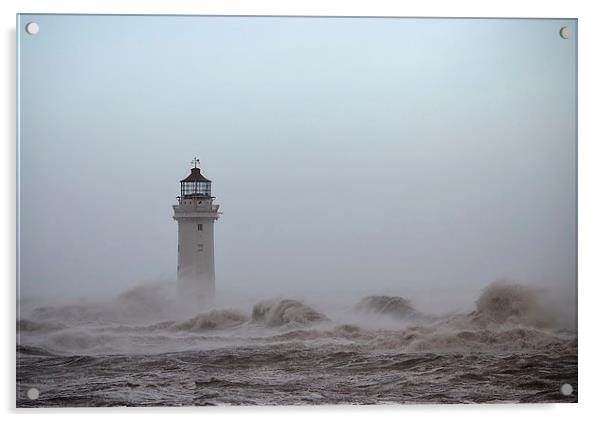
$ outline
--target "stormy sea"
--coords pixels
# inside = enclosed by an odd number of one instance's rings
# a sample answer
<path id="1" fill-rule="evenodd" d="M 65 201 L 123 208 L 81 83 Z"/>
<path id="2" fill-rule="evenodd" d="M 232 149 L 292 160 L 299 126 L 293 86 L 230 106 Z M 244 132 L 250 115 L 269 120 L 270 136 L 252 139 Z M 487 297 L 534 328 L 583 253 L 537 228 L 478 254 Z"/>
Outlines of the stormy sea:
<path id="1" fill-rule="evenodd" d="M 517 284 L 501 281 L 488 285 L 473 301 L 473 309 L 462 312 L 436 313 L 423 311 L 404 296 L 362 296 L 353 301 L 328 305 L 328 301 L 294 297 L 275 297 L 248 303 L 243 301 L 190 314 L 179 309 L 167 285 L 139 286 L 105 302 L 36 306 L 21 305 L 17 322 L 17 407 L 167 406 L 349 404 L 577 402 L 577 330 L 557 316 L 558 307 L 541 299 L 537 290 Z"/>

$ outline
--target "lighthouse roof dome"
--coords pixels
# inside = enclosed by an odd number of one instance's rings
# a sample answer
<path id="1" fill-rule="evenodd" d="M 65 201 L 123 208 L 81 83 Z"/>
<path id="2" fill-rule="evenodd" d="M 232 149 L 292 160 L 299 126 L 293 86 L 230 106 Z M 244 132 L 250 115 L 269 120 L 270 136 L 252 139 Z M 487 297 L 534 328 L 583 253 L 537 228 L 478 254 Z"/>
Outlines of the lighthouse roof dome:
<path id="1" fill-rule="evenodd" d="M 202 175 L 200 169 L 195 167 L 196 168 L 192 168 L 190 173 L 186 178 L 181 180 L 180 182 L 210 182 L 212 181 L 208 179 Z"/>

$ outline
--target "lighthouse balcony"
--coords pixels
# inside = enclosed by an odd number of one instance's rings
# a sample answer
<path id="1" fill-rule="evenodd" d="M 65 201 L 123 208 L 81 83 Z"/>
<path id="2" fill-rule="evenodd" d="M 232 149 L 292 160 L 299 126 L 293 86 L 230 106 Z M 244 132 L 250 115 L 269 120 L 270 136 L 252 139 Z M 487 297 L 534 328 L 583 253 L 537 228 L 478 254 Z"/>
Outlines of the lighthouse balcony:
<path id="1" fill-rule="evenodd" d="M 195 201 L 189 202 L 180 201 L 179 204 L 173 206 L 174 212 L 174 218 L 210 218 L 217 219 L 221 213 L 218 212 L 219 208 L 219 205 L 210 203 L 212 202 L 199 203 L 199 201 Z"/>
<path id="2" fill-rule="evenodd" d="M 214 204 L 210 202 L 192 201 L 180 201 L 179 204 L 173 206 L 175 208 L 188 211 L 217 212 L 219 208 L 219 204 Z"/>

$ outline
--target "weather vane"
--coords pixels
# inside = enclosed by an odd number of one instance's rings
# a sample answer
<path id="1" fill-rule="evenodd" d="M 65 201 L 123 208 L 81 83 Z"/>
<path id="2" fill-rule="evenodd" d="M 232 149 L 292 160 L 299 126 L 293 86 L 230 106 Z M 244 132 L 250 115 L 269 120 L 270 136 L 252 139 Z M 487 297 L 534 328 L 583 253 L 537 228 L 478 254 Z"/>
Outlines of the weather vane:
<path id="1" fill-rule="evenodd" d="M 200 160 L 196 157 L 195 156 L 192 162 L 191 160 L 191 165 L 192 165 L 195 167 L 193 168 L 197 168 L 197 165 L 200 165 Z"/>

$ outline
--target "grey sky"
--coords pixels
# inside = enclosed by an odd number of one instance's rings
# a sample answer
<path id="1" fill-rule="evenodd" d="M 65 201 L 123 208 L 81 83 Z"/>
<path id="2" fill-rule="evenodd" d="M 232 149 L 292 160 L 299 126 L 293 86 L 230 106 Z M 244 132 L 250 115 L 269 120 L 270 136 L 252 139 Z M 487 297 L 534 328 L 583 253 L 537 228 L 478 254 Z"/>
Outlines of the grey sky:
<path id="1" fill-rule="evenodd" d="M 574 285 L 576 268 L 576 37 L 564 41 L 557 32 L 564 25 L 577 32 L 574 20 L 395 19 L 39 16 L 22 16 L 20 22 L 20 173 L 21 287 L 23 295 L 84 295 L 113 294 L 141 282 L 175 278 L 177 233 L 171 207 L 179 190 L 178 181 L 189 173 L 189 162 L 196 154 L 224 213 L 216 225 L 216 269 L 218 290 L 266 291 L 281 292 L 293 289 L 349 290 L 368 285 L 376 291 L 408 285 L 434 288 L 485 284 L 499 276 L 513 277 L 525 282 L 559 281 Z M 29 37 L 22 28 L 33 19 L 41 25 L 39 35 Z"/>

